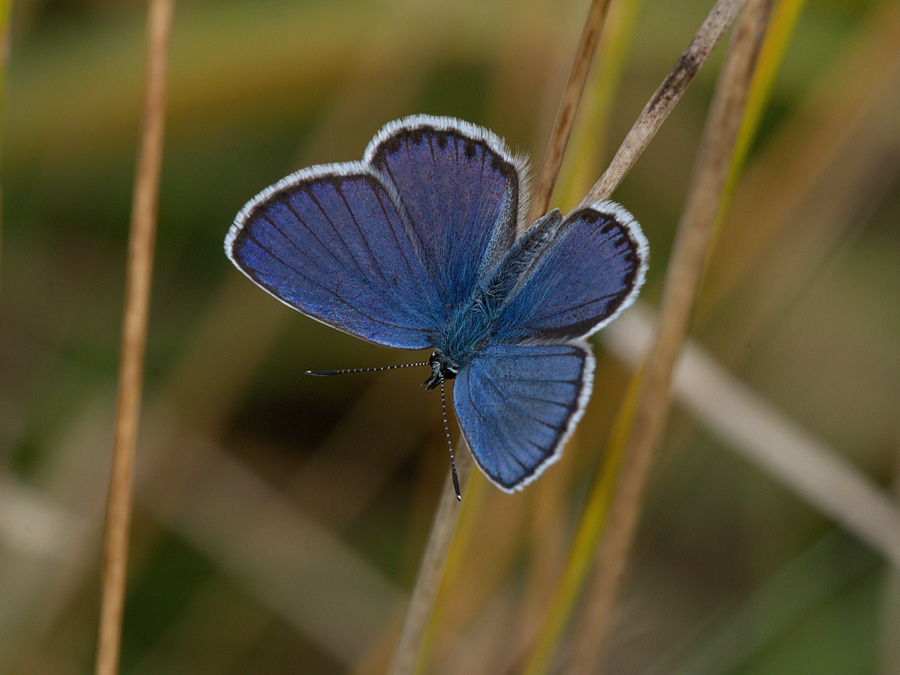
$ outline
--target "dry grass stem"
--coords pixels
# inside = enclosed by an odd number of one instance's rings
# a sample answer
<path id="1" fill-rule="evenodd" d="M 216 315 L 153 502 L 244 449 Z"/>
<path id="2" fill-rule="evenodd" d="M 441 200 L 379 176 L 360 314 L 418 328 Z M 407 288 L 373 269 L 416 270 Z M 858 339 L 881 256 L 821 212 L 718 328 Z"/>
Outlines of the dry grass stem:
<path id="1" fill-rule="evenodd" d="M 412 594 L 410 598 L 400 635 L 392 659 L 389 672 L 395 675 L 403 675 L 414 672 L 426 630 L 447 560 L 447 556 L 461 511 L 451 479 L 448 475 L 444 485 Z M 460 488 L 464 490 L 473 465 L 470 452 L 463 441 L 456 446 L 465 449 L 455 455 Z"/>
<path id="2" fill-rule="evenodd" d="M 646 145 L 672 109 L 706 58 L 735 18 L 744 0 L 719 0 L 688 49 L 653 97 L 623 144 L 623 149 L 641 137 Z M 582 93 L 609 4 L 593 1 L 559 110 L 529 217 L 530 222 L 546 211 Z M 441 576 L 427 571 L 435 569 L 435 562 L 426 562 L 430 554 L 427 550 L 423 561 L 391 667 L 391 673 L 413 672 Z M 453 489 L 449 483 L 445 487 L 428 547 L 447 552 L 457 517 L 448 510 L 448 517 L 453 518 L 453 527 L 443 527 L 439 511 L 451 496 L 446 492 Z M 639 150 L 629 156 L 630 162 L 620 165 L 622 172 L 616 181 L 616 185 L 640 154 Z M 636 129 L 653 127 L 651 131 L 636 135 Z M 585 202 L 607 197 L 591 197 L 590 192 Z M 446 537 L 447 542 L 434 541 L 438 536 Z M 420 586 L 434 583 L 436 588 L 430 589 Z M 627 154 L 620 148 L 617 159 Z M 642 119 L 653 120 L 640 127 Z M 604 176 L 611 175 L 609 169 Z"/>
<path id="3" fill-rule="evenodd" d="M 453 485 L 448 476 L 443 489 L 439 504 L 390 666 L 390 673 L 400 675 L 414 672 L 439 589 L 450 546 L 459 518 L 459 506 Z M 557 178 L 562 159 L 571 131 L 608 9 L 609 0 L 593 0 L 591 4 L 573 66 L 568 79 L 551 136 L 538 185 L 532 204 L 528 223 L 545 212 Z M 464 488 L 471 470 L 472 461 L 468 452 L 458 453 L 457 462 L 460 488 Z"/>
<path id="4" fill-rule="evenodd" d="M 738 25 L 721 74 L 710 112 L 695 169 L 693 186 L 679 228 L 666 280 L 655 342 L 648 357 L 629 438 L 625 447 L 619 478 L 610 508 L 609 519 L 598 553 L 585 607 L 576 627 L 572 673 L 595 673 L 603 659 L 618 587 L 629 556 L 653 450 L 662 435 L 667 414 L 672 371 L 685 337 L 699 282 L 711 241 L 736 139 L 770 10 L 770 0 L 752 0 Z"/>
<path id="5" fill-rule="evenodd" d="M 680 99 L 705 61 L 733 22 L 746 0 L 718 0 L 692 41 L 675 66 L 650 99 L 626 136 L 608 168 L 583 199 L 582 204 L 588 204 L 609 198 L 643 152 Z"/>
<path id="6" fill-rule="evenodd" d="M 579 115 L 570 142 L 571 150 L 566 154 L 561 172 L 561 181 L 555 191 L 557 203 L 566 205 L 579 203 L 606 166 L 608 160 L 611 113 L 617 106 L 627 62 L 635 39 L 638 34 L 638 22 L 642 14 L 643 0 L 611 4 L 609 14 L 604 25 L 602 38 L 598 47 L 596 59 L 598 63 L 585 89 Z"/>
<path id="7" fill-rule="evenodd" d="M 900 513 L 891 496 L 834 450 L 815 438 L 754 391 L 731 375 L 698 345 L 688 339 L 683 346 L 673 377 L 672 387 L 673 397 L 684 405 L 711 431 L 725 442 L 728 447 L 771 475 L 788 489 L 837 522 L 900 568 Z M 633 365 L 639 364 L 650 343 L 655 318 L 645 305 L 637 305 L 604 333 L 604 343 L 616 356 Z"/>
<path id="8" fill-rule="evenodd" d="M 811 200 L 818 203 L 819 198 L 809 196 L 817 189 L 821 189 L 831 167 L 840 166 L 847 162 L 861 163 L 861 152 L 858 146 L 877 145 L 883 149 L 889 147 L 896 130 L 896 114 L 883 124 L 882 138 L 872 127 L 872 120 L 882 114 L 891 115 L 897 104 L 892 102 L 900 72 L 900 3 L 883 2 L 874 5 L 841 53 L 799 101 L 797 110 L 759 152 L 744 172 L 729 208 L 729 226 L 718 246 L 722 254 L 709 270 L 699 314 L 707 320 L 720 315 L 722 306 L 734 300 L 734 291 L 747 283 L 773 241 L 783 238 Z M 757 206 L 765 198 L 767 218 L 758 218 Z"/>
<path id="9" fill-rule="evenodd" d="M 525 224 L 529 224 L 546 212 L 559 174 L 561 163 L 569 141 L 579 105 L 581 101 L 587 79 L 608 12 L 610 0 L 592 0 L 571 71 L 561 100 L 533 199 L 529 216 Z"/>
<path id="10" fill-rule="evenodd" d="M 896 640 L 900 632 L 900 565 L 895 562 L 893 568 L 886 575 L 884 595 L 882 609 L 883 622 L 882 626 L 879 653 L 879 672 L 886 673 L 896 673 L 900 668 L 900 641 Z M 897 461 L 900 456 L 900 427 L 898 427 L 894 445 L 895 466 L 893 480 L 893 502 L 900 510 L 900 462 Z"/>
<path id="11" fill-rule="evenodd" d="M 570 549 L 566 566 L 544 623 L 532 649 L 524 672 L 528 675 L 541 675 L 548 671 L 570 620 L 590 569 L 592 558 L 604 526 L 612 492 L 615 486 L 624 445 L 638 392 L 639 378 L 632 377 L 609 433 L 601 470 L 595 474 L 588 499 L 583 509 Z"/>
<path id="12" fill-rule="evenodd" d="M 146 84 L 142 133 L 132 210 L 123 333 L 119 375 L 118 398 L 104 546 L 103 582 L 96 668 L 97 675 L 113 675 L 118 671 L 130 524 L 135 451 L 143 374 L 143 363 L 146 341 L 155 232 L 164 129 L 166 65 L 174 5 L 174 0 L 154 0 L 149 9 Z"/>
<path id="13" fill-rule="evenodd" d="M 9 48 L 9 42 L 10 20 L 13 4 L 12 0 L 0 0 L 0 123 L 2 123 L 4 107 L 4 85 Z M 0 263 L 2 263 L 2 218 L 0 218 Z M 2 190 L 0 190 L 0 207 L 2 207 Z"/>

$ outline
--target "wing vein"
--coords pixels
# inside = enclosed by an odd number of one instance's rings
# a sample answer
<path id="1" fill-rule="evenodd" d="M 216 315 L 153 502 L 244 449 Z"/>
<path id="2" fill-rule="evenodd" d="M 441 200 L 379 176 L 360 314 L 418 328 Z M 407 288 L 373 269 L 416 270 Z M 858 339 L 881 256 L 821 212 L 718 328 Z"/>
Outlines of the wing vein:
<path id="1" fill-rule="evenodd" d="M 312 192 L 308 184 L 306 187 L 306 192 L 308 196 L 316 205 L 327 221 L 331 226 L 333 230 L 349 255 L 350 258 L 353 262 L 360 273 L 365 277 L 365 273 L 338 229 L 316 196 Z M 332 182 L 332 186 L 336 188 Z"/>
<path id="2" fill-rule="evenodd" d="M 510 402 L 510 396 L 505 394 L 496 384 L 493 379 L 489 378 L 484 378 L 494 389 L 497 393 L 499 398 L 503 405 L 519 415 L 524 415 L 545 426 L 556 431 L 561 430 L 561 427 L 553 425 L 536 417 L 529 413 L 515 407 Z"/>
<path id="3" fill-rule="evenodd" d="M 342 267 L 349 272 L 349 270 L 344 261 L 340 259 L 330 247 L 323 243 L 316 233 L 297 212 L 285 195 L 275 200 L 285 205 L 291 212 L 297 220 L 313 237 L 322 248 Z M 260 212 L 260 216 L 266 220 L 280 233 L 302 254 L 309 257 L 292 238 L 287 236 L 274 222 L 266 213 Z"/>

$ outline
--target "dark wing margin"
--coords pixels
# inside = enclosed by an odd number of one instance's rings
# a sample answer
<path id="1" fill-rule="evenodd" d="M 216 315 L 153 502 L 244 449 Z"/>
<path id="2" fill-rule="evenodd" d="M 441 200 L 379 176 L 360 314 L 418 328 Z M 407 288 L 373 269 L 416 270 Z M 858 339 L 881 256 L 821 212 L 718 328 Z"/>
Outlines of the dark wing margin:
<path id="1" fill-rule="evenodd" d="M 495 331 L 495 341 L 506 343 L 537 342 L 559 342 L 587 336 L 605 326 L 634 301 L 645 279 L 649 252 L 647 242 L 636 220 L 621 206 L 612 202 L 602 202 L 573 211 L 552 234 L 552 239 L 539 251 L 506 304 L 500 309 Z M 500 268 L 519 264 L 513 250 Z"/>
<path id="2" fill-rule="evenodd" d="M 429 347 L 441 319 L 440 300 L 421 263 L 390 192 L 368 166 L 359 162 L 315 167 L 291 175 L 255 196 L 239 213 L 225 240 L 226 254 L 251 280 L 286 304 L 330 326 L 375 343 L 396 348 L 417 349 Z"/>
<path id="3" fill-rule="evenodd" d="M 453 400 L 458 420 L 477 464 L 493 483 L 506 492 L 520 490 L 534 480 L 550 465 L 560 458 L 562 449 L 583 413 L 591 392 L 594 363 L 593 354 L 584 342 L 556 345 L 491 345 L 484 348 L 459 374 L 454 383 Z"/>

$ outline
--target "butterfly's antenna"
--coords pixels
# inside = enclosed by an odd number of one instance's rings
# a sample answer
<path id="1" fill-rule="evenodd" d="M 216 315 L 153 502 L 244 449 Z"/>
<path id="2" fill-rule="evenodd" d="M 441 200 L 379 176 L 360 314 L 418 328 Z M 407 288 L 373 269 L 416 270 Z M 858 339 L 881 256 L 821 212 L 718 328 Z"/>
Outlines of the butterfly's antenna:
<path id="1" fill-rule="evenodd" d="M 306 371 L 306 375 L 319 376 L 328 376 L 340 374 L 370 372 L 375 372 L 395 369 L 400 368 L 426 366 L 430 365 L 430 363 L 419 363 L 403 364 L 379 367 L 361 368 L 334 370 Z"/>
<path id="2" fill-rule="evenodd" d="M 444 426 L 451 462 L 452 479 L 457 498 L 461 502 L 461 496 L 457 473 L 447 419 L 444 381 L 443 376 L 440 381 L 441 385 L 442 413 Z"/>

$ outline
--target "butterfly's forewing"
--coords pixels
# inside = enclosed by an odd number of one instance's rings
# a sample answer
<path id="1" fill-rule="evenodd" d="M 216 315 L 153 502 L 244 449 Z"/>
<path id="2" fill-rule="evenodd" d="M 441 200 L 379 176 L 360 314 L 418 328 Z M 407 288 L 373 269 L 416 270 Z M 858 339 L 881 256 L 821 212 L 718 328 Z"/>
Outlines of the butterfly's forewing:
<path id="1" fill-rule="evenodd" d="M 381 345 L 414 349 L 432 346 L 434 336 L 455 308 L 470 298 L 481 275 L 498 263 L 514 240 L 519 213 L 522 165 L 490 131 L 450 118 L 415 116 L 388 124 L 370 143 L 363 162 L 317 167 L 293 174 L 256 196 L 239 214 L 226 240 L 226 252 L 235 264 L 255 282 L 287 304 L 331 326 Z"/>
<path id="2" fill-rule="evenodd" d="M 241 210 L 225 241 L 226 253 L 247 276 L 283 302 L 324 323 L 367 340 L 391 347 L 414 349 L 429 347 L 435 326 L 442 320 L 441 302 L 400 217 L 396 203 L 379 179 L 365 164 L 355 163 L 307 169 L 288 177 L 259 194 Z"/>
<path id="3" fill-rule="evenodd" d="M 502 343 L 558 342 L 586 336 L 602 327 L 633 302 L 644 280 L 648 252 L 646 240 L 634 218 L 618 204 L 605 202 L 572 212 L 553 233 L 546 246 L 537 253 L 508 300 L 499 312 L 493 340 Z M 515 248 L 504 265 L 515 264 Z"/>
<path id="4" fill-rule="evenodd" d="M 469 365 L 462 369 L 455 382 L 453 397 L 457 417 L 477 463 L 492 482 L 505 491 L 520 489 L 532 481 L 550 464 L 558 458 L 562 447 L 583 412 L 590 394 L 594 361 L 586 344 L 575 342 L 556 345 L 492 345 L 485 347 Z"/>
<path id="5" fill-rule="evenodd" d="M 366 151 L 366 160 L 396 191 L 421 259 L 439 288 L 444 302 L 449 306 L 459 305 L 469 299 L 480 276 L 499 262 L 512 244 L 516 234 L 523 167 L 521 162 L 512 157 L 502 141 L 489 131 L 458 120 L 425 116 L 417 116 L 392 123 L 379 133 Z"/>

